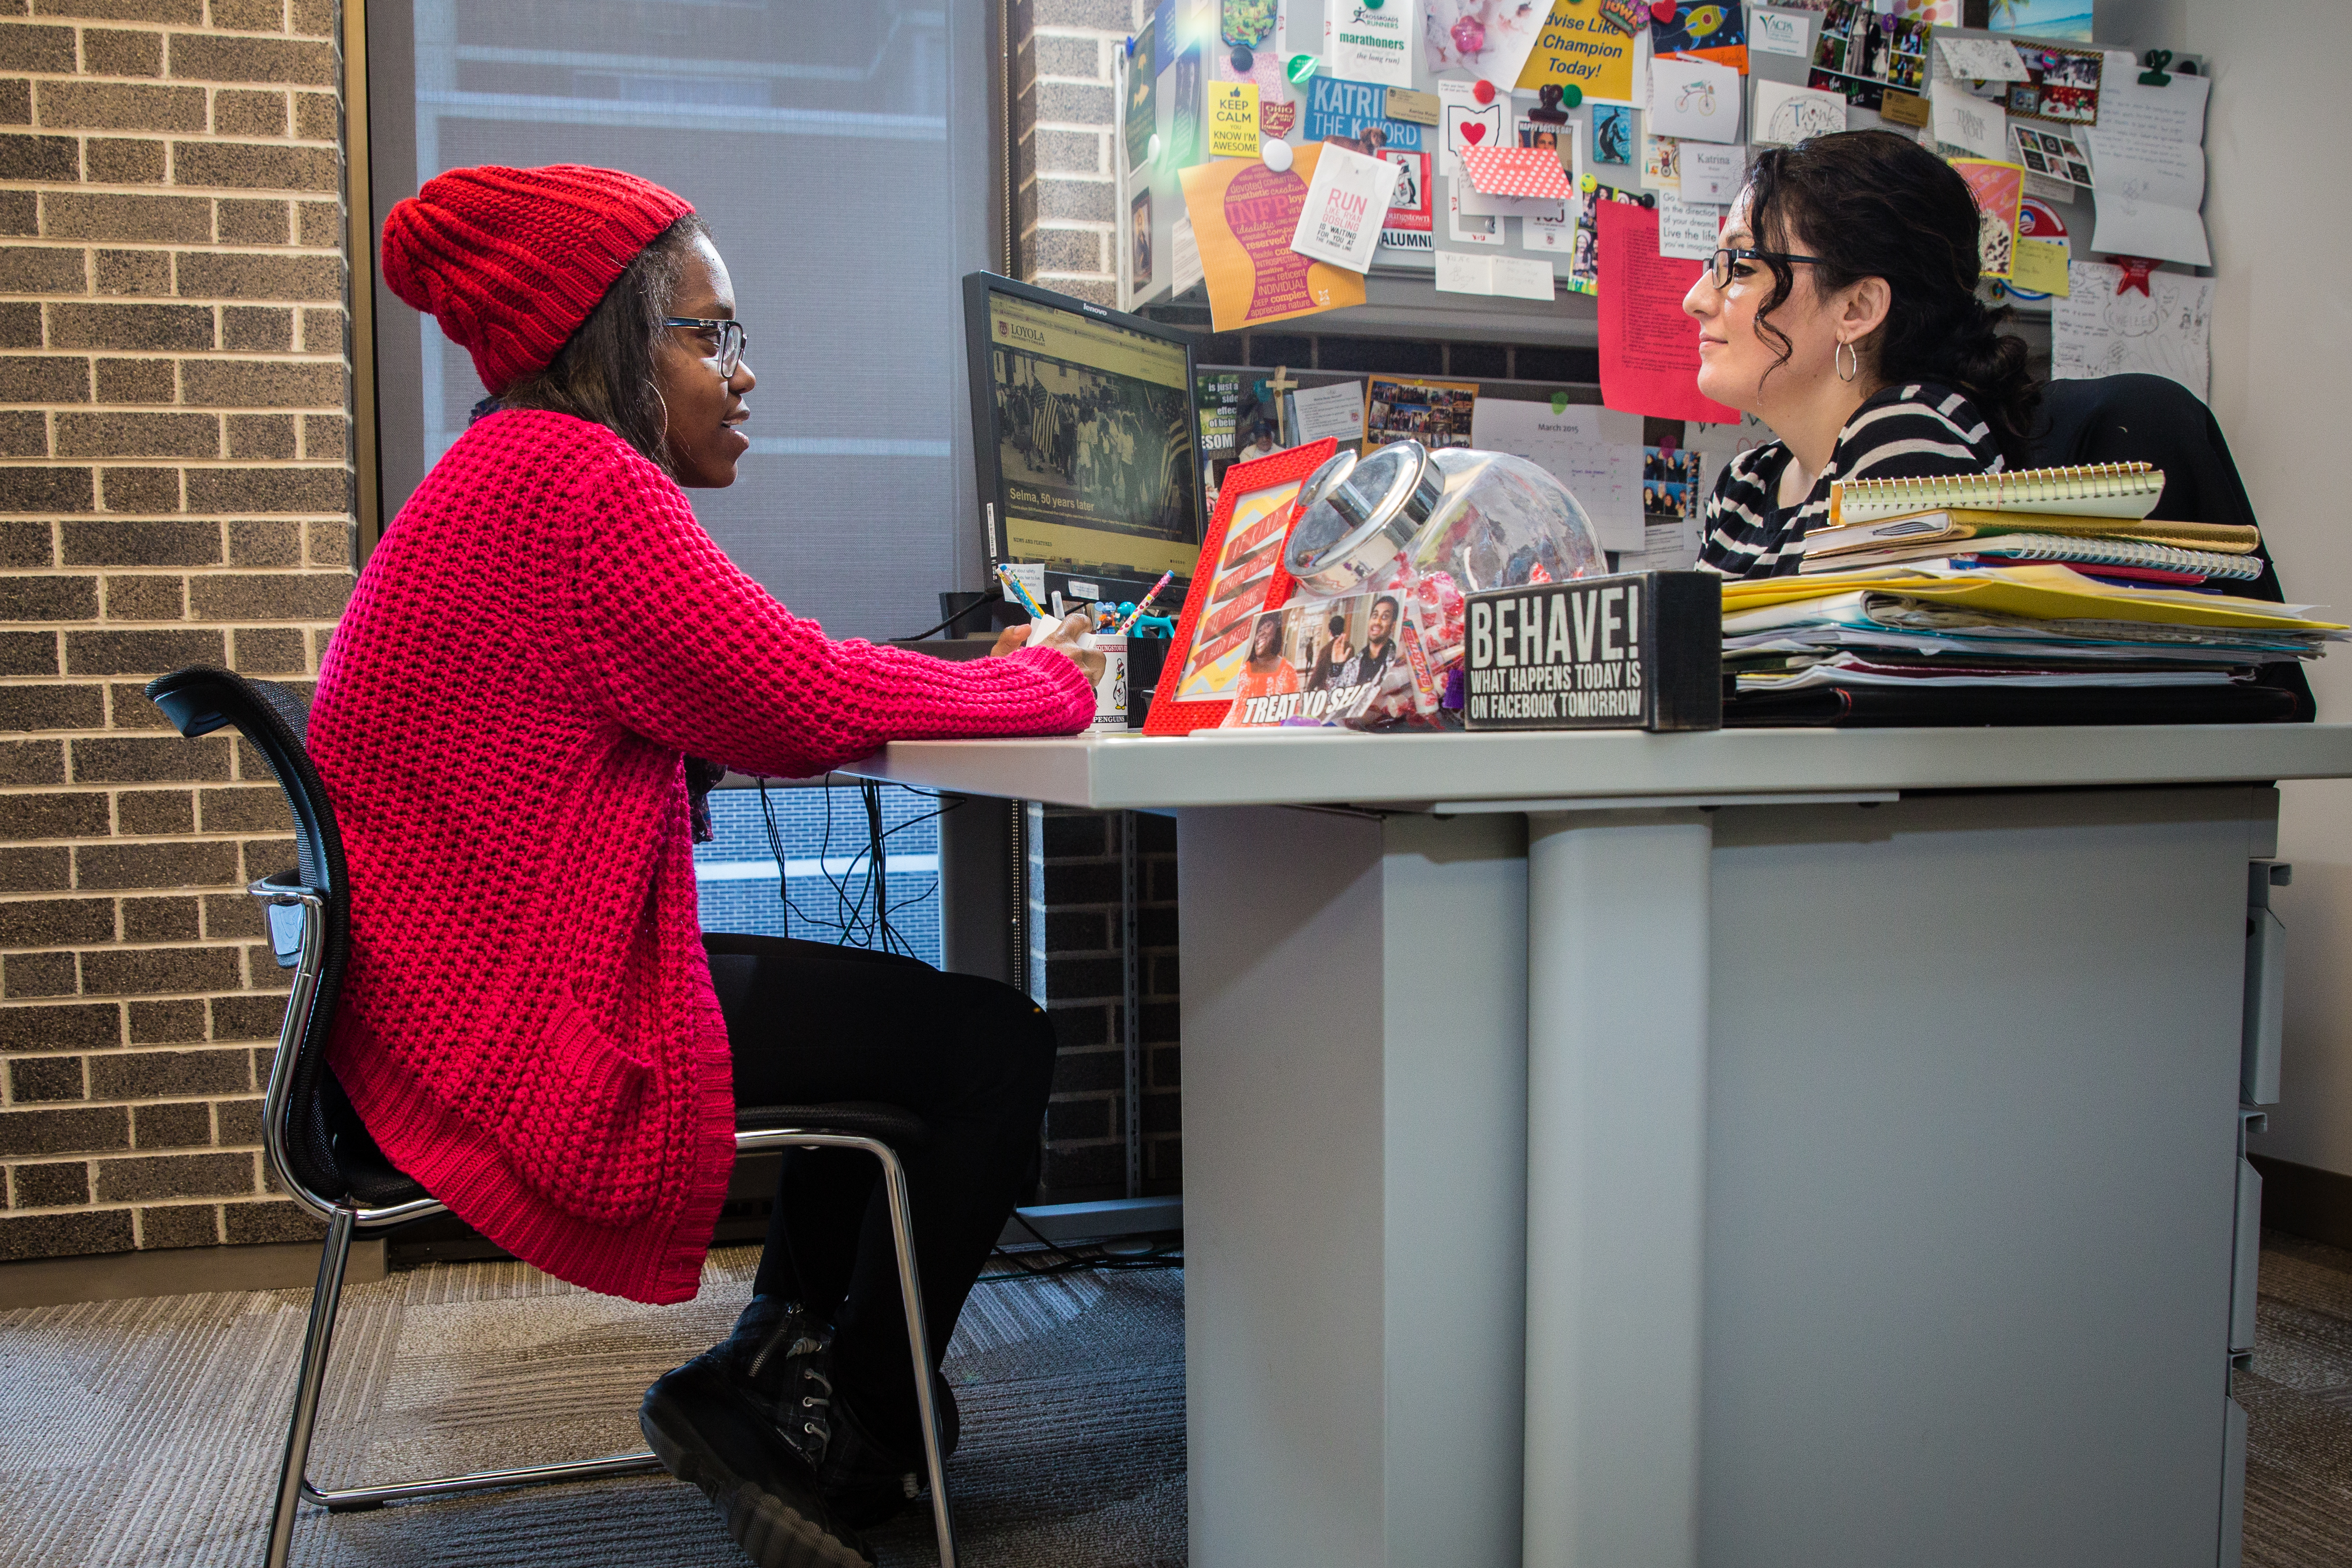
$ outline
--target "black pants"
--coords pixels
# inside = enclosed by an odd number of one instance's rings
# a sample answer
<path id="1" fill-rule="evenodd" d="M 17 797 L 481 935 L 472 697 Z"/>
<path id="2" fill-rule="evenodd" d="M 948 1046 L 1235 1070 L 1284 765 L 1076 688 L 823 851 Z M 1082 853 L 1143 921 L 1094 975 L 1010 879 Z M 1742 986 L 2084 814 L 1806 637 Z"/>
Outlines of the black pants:
<path id="1" fill-rule="evenodd" d="M 739 1105 L 869 1100 L 902 1107 L 928 1124 L 929 1143 L 903 1150 L 927 1323 L 935 1364 L 943 1355 L 964 1300 L 1032 1176 L 1056 1049 L 1049 1018 L 1023 994 L 992 980 L 935 970 L 915 959 L 823 944 L 760 936 L 706 934 L 705 942 L 732 1051 L 734 1091 Z M 920 1452 L 919 1420 L 887 1206 L 876 1161 L 853 1149 L 786 1151 L 782 1176 L 755 1291 L 793 1297 L 835 1324 L 835 1389 L 871 1437 L 910 1459 Z"/>

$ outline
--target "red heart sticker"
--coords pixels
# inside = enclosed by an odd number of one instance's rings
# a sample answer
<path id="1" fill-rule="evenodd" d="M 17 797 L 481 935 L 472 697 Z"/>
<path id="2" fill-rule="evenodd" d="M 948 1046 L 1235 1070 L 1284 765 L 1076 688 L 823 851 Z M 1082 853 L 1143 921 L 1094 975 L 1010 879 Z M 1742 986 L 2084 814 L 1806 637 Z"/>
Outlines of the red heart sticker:
<path id="1" fill-rule="evenodd" d="M 1671 24 L 1675 20 L 1678 7 L 1675 0 L 1656 0 L 1650 9 L 1654 20 L 1663 24 Z"/>
<path id="2" fill-rule="evenodd" d="M 1486 129 L 1483 122 L 1475 121 L 1465 121 L 1459 128 L 1463 139 L 1471 145 L 1477 145 L 1482 141 Z"/>

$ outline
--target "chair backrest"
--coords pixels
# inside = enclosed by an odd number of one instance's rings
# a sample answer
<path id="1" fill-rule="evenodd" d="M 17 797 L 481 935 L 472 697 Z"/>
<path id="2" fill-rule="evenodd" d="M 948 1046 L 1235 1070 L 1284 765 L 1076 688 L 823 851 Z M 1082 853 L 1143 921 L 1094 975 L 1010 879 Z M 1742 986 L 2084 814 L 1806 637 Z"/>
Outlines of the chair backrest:
<path id="1" fill-rule="evenodd" d="M 2154 374 L 2133 373 L 2100 378 L 2055 380 L 2046 384 L 2032 435 L 2018 466 L 2037 467 L 2101 463 L 2147 462 L 2164 471 L 2167 485 L 2151 517 L 2162 519 L 2259 526 L 2220 424 L 2203 401 L 2179 382 Z M 2260 683 L 2297 694 L 2297 721 L 2315 717 L 2315 704 L 2299 664 L 2263 665 Z M 2231 593 L 2277 603 L 2285 600 L 2276 566 L 2264 543 L 2257 551 L 2264 570 L 2252 584 L 2231 584 Z"/>
<path id="2" fill-rule="evenodd" d="M 193 738 L 234 727 L 262 754 L 279 783 L 293 816 L 300 883 L 322 898 L 326 925 L 320 968 L 291 1069 L 282 1143 L 292 1177 L 316 1196 L 331 1201 L 347 1196 L 351 1184 L 335 1156 L 336 1130 L 352 1116 L 347 1102 L 323 1061 L 349 952 L 349 889 L 342 845 L 324 784 L 306 749 L 308 708 L 300 695 L 278 685 L 207 665 L 190 665 L 160 677 L 145 687 L 146 695 L 184 737 Z"/>

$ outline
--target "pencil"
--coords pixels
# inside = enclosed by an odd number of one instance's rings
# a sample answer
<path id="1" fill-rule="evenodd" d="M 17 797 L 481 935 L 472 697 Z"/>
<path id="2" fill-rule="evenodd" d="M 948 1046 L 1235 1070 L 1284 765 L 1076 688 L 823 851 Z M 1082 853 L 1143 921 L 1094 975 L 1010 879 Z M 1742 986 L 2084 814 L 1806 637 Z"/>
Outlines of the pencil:
<path id="1" fill-rule="evenodd" d="M 1118 634 L 1125 634 L 1146 612 L 1156 596 L 1172 579 L 1172 570 L 1165 572 L 1137 603 L 1134 609 L 1119 624 L 1117 630 Z"/>
<path id="2" fill-rule="evenodd" d="M 1009 568 L 1001 565 L 997 570 L 1001 583 L 1030 613 L 1034 619 L 1042 620 L 1046 618 L 1045 612 L 1041 608 Z"/>

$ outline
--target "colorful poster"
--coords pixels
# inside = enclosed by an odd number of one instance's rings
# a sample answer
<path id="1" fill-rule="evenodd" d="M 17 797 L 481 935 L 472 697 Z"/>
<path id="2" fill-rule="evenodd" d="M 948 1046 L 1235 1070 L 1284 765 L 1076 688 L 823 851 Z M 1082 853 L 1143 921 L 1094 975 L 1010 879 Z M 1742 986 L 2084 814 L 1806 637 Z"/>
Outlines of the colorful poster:
<path id="1" fill-rule="evenodd" d="M 1660 17 L 1653 8 L 1651 26 L 1653 57 L 1659 59 L 1677 55 L 1697 57 L 1745 75 L 1748 68 L 1744 7 L 1738 0 L 1676 0 L 1671 17 Z"/>
<path id="2" fill-rule="evenodd" d="M 1606 407 L 1654 417 L 1734 423 L 1739 413 L 1700 395 L 1695 382 L 1700 366 L 1697 322 L 1682 311 L 1682 300 L 1697 280 L 1703 264 L 1660 256 L 1657 213 L 1622 203 L 1603 202 L 1598 206 L 1600 378 Z"/>
<path id="3" fill-rule="evenodd" d="M 1129 168 L 1135 169 L 1146 163 L 1156 121 L 1157 27 L 1146 26 L 1137 37 L 1128 62 L 1129 80 L 1124 131 Z"/>
<path id="4" fill-rule="evenodd" d="M 1981 274 L 1987 277 L 2008 278 L 2011 275 L 2023 188 L 2024 168 L 2019 164 L 1987 160 L 1960 158 L 1948 161 L 1969 185 L 1979 211 Z"/>
<path id="5" fill-rule="evenodd" d="M 1379 7 L 1327 0 L 1324 32 L 1324 67 L 1333 77 L 1406 89 L 1412 88 L 1413 64 L 1410 47 L 1416 8 L 1412 0 L 1391 0 Z"/>
<path id="6" fill-rule="evenodd" d="M 1604 0 L 1553 0 L 1549 15 L 1516 84 L 1519 90 L 1532 91 L 1547 84 L 1580 87 L 1586 101 L 1633 105 L 1636 35 L 1617 29 L 1604 16 Z"/>
<path id="7" fill-rule="evenodd" d="M 1329 138 L 1367 141 L 1367 131 L 1377 131 L 1384 150 L 1418 151 L 1423 148 L 1423 126 L 1414 122 L 1387 117 L 1387 89 L 1376 84 L 1346 80 L 1318 74 L 1308 81 L 1302 137 L 1307 141 L 1320 141 Z"/>
<path id="8" fill-rule="evenodd" d="M 1187 211 L 1194 228 L 1211 301 L 1213 330 L 1222 332 L 1363 303 L 1366 290 L 1362 276 L 1302 256 L 1289 248 L 1321 152 L 1319 143 L 1298 147 L 1292 169 L 1278 173 L 1256 160 L 1221 160 L 1183 169 L 1181 173 Z"/>
<path id="9" fill-rule="evenodd" d="M 2094 37 L 2093 0 L 1990 0 L 1988 25 L 1992 31 L 2027 34 L 2045 37 L 2089 41 Z"/>

